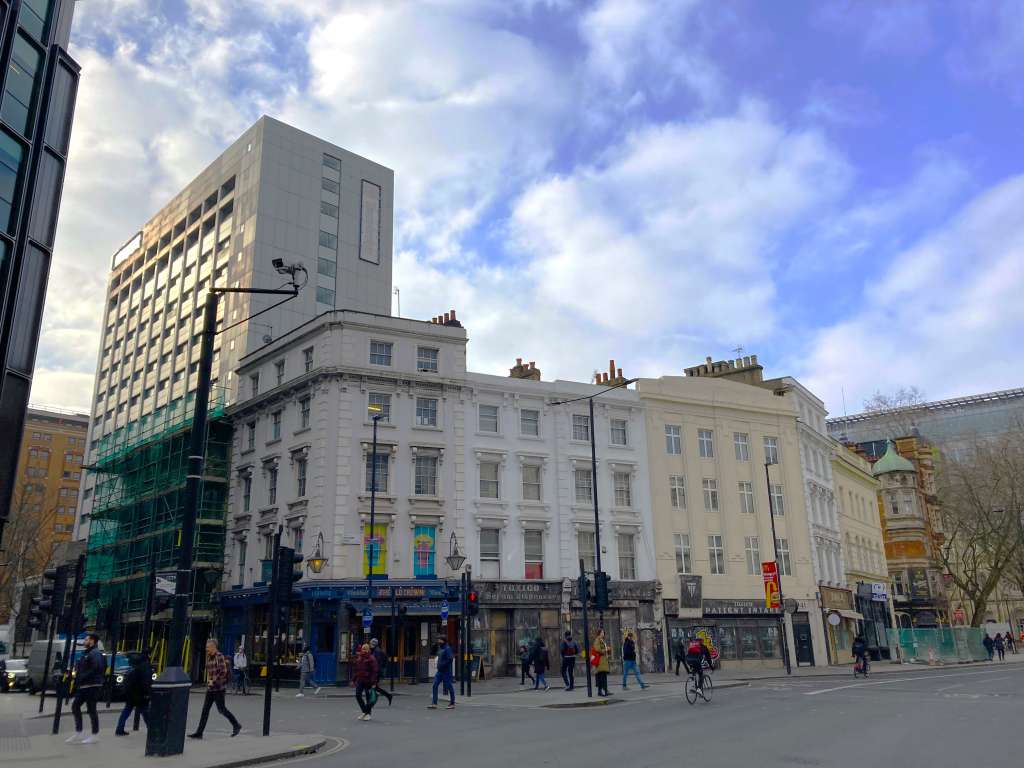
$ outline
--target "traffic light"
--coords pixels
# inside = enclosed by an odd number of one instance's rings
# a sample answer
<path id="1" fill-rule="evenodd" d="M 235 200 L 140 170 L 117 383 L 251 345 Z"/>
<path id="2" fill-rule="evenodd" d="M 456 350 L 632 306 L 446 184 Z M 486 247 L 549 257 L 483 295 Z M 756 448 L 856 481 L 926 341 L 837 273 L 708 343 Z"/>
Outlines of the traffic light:
<path id="1" fill-rule="evenodd" d="M 594 596 L 595 608 L 600 611 L 608 610 L 609 606 L 609 587 L 610 577 L 606 572 L 598 571 L 594 573 Z"/>
<path id="2" fill-rule="evenodd" d="M 48 615 L 59 616 L 64 609 L 65 595 L 67 584 L 67 566 L 62 566 L 48 569 L 43 573 L 39 596 L 33 597 L 30 602 L 30 612 L 28 623 L 33 629 L 39 629 L 45 627 Z"/>
<path id="3" fill-rule="evenodd" d="M 590 600 L 589 589 L 589 585 L 588 580 L 585 575 L 581 575 L 578 580 L 578 592 L 581 603 L 586 603 Z"/>
<path id="4" fill-rule="evenodd" d="M 467 615 L 472 617 L 479 615 L 479 597 L 478 592 L 474 590 L 470 590 L 467 594 Z"/>
<path id="5" fill-rule="evenodd" d="M 278 548 L 278 559 L 275 571 L 275 587 L 279 606 L 286 606 L 291 603 L 293 587 L 303 576 L 301 565 L 304 558 L 292 548 L 283 546 Z"/>

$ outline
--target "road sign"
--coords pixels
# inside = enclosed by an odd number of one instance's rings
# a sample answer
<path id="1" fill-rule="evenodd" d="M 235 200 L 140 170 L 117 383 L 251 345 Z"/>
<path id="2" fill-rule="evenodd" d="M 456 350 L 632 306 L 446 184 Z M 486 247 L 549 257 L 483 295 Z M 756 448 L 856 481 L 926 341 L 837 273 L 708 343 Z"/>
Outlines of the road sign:
<path id="1" fill-rule="evenodd" d="M 176 587 L 176 580 L 177 572 L 174 570 L 158 571 L 155 577 L 155 590 L 157 594 L 170 595 L 174 596 Z"/>
<path id="2" fill-rule="evenodd" d="M 873 582 L 871 585 L 872 593 L 871 600 L 875 602 L 888 602 L 887 584 L 880 582 Z"/>
<path id="3" fill-rule="evenodd" d="M 764 585 L 765 597 L 765 607 L 769 610 L 778 610 L 780 607 L 780 594 L 781 594 L 778 570 L 777 564 L 774 561 L 762 562 L 762 573 Z"/>
<path id="4" fill-rule="evenodd" d="M 364 610 L 362 616 L 362 626 L 364 630 L 369 630 L 372 624 L 373 618 L 373 614 L 371 609 L 367 607 Z"/>
<path id="5" fill-rule="evenodd" d="M 443 621 L 446 621 L 449 616 L 449 605 L 446 599 L 441 604 L 440 610 L 440 614 Z"/>

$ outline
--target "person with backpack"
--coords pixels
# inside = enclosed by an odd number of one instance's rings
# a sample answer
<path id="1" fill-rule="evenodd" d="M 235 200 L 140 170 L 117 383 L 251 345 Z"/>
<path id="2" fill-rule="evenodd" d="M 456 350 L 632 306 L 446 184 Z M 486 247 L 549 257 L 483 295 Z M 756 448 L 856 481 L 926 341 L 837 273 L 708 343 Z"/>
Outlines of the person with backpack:
<path id="1" fill-rule="evenodd" d="M 353 679 L 356 684 L 355 698 L 362 713 L 356 718 L 363 721 L 371 721 L 371 713 L 376 700 L 375 688 L 379 672 L 377 663 L 372 654 L 368 644 L 363 644 L 359 648 L 353 664 Z"/>
<path id="2" fill-rule="evenodd" d="M 561 667 L 561 675 L 565 685 L 564 691 L 572 691 L 574 688 L 574 682 L 576 657 L 579 653 L 579 647 L 573 638 L 571 631 L 565 631 L 564 638 L 560 645 Z"/>
<path id="3" fill-rule="evenodd" d="M 533 666 L 536 677 L 535 681 L 534 690 L 538 690 L 542 683 L 544 687 L 543 690 L 546 691 L 550 688 L 545 678 L 545 672 L 550 667 L 550 662 L 546 646 L 542 638 L 538 637 L 534 646 L 532 658 Z"/>
<path id="4" fill-rule="evenodd" d="M 388 659 L 387 655 L 380 647 L 378 639 L 372 638 L 370 642 L 371 652 L 377 662 L 378 668 L 378 681 L 375 685 L 374 690 L 378 696 L 382 695 L 387 698 L 389 707 L 391 706 L 393 695 L 379 685 L 379 679 L 384 676 L 388 666 Z"/>
<path id="5" fill-rule="evenodd" d="M 623 690 L 627 690 L 627 681 L 630 673 L 634 674 L 638 683 L 643 690 L 649 686 L 643 681 L 638 668 L 635 643 L 632 632 L 627 632 L 622 646 L 623 674 L 622 686 Z"/>
<path id="6" fill-rule="evenodd" d="M 998 632 L 993 642 L 994 648 L 998 656 L 999 661 L 1004 661 L 1005 647 L 1003 636 Z"/>
<path id="7" fill-rule="evenodd" d="M 75 733 L 66 739 L 66 743 L 76 743 L 89 744 L 98 743 L 99 721 L 96 705 L 98 696 L 103 683 L 106 670 L 106 660 L 98 647 L 99 637 L 96 633 L 89 633 L 84 640 L 84 651 L 75 666 L 75 692 L 71 707 L 75 725 Z M 83 737 L 83 721 L 81 709 L 84 704 L 90 718 L 91 734 Z"/>
<path id="8" fill-rule="evenodd" d="M 704 674 L 703 669 L 705 660 L 710 667 L 712 664 L 712 658 L 709 650 L 703 639 L 692 634 L 686 646 L 684 662 L 688 671 L 697 676 L 697 688 L 702 691 L 704 682 Z"/>
<path id="9" fill-rule="evenodd" d="M 315 685 L 313 681 L 313 677 L 315 669 L 315 659 L 311 651 L 310 647 L 306 646 L 299 660 L 300 685 L 299 691 L 296 695 L 297 698 L 304 696 L 304 691 L 307 687 L 314 688 L 314 695 L 319 694 L 321 688 Z"/>
<path id="10" fill-rule="evenodd" d="M 987 660 L 992 662 L 993 658 L 994 646 L 994 641 L 992 637 L 986 634 L 982 642 L 987 654 Z"/>
<path id="11" fill-rule="evenodd" d="M 127 722 L 133 711 L 138 710 L 147 728 L 149 727 L 148 712 L 152 679 L 152 671 L 148 656 L 148 651 L 128 654 L 130 669 L 125 681 L 125 704 L 120 714 L 115 731 L 115 736 L 126 736 L 130 735 L 125 729 Z"/>
<path id="12" fill-rule="evenodd" d="M 532 682 L 534 682 L 534 678 L 531 673 L 530 667 L 531 663 L 531 649 L 526 643 L 522 643 L 519 648 L 519 655 L 521 671 L 521 686 L 525 687 L 527 677 Z"/>

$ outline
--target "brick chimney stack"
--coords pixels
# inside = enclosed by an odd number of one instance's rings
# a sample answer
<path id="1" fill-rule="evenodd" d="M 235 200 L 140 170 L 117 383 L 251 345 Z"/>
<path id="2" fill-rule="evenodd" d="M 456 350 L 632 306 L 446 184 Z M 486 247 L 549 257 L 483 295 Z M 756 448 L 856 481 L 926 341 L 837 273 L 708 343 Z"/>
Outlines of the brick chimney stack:
<path id="1" fill-rule="evenodd" d="M 460 321 L 456 320 L 456 310 L 453 309 L 440 315 L 434 317 L 430 319 L 430 323 L 453 327 L 463 327 Z"/>
<path id="2" fill-rule="evenodd" d="M 607 372 L 595 372 L 594 383 L 603 386 L 613 386 L 620 385 L 626 380 L 623 375 L 622 368 L 617 368 L 614 359 L 609 360 L 609 367 Z"/>
<path id="3" fill-rule="evenodd" d="M 531 361 L 526 364 L 523 363 L 522 358 L 517 358 L 515 366 L 510 369 L 510 378 L 524 379 L 536 381 L 541 381 L 541 371 L 536 366 L 535 362 Z"/>

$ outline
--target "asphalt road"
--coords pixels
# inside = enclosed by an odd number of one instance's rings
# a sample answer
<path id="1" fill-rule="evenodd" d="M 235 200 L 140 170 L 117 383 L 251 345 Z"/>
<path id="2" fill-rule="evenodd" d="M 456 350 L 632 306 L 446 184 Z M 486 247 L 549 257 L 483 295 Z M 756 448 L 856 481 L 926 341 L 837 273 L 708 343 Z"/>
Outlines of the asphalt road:
<path id="1" fill-rule="evenodd" d="M 1021 766 L 1024 762 L 1024 667 L 1007 665 L 908 671 L 856 681 L 843 677 L 761 681 L 742 688 L 718 691 L 712 704 L 687 705 L 676 686 L 652 686 L 649 697 L 606 707 L 560 710 L 486 705 L 486 696 L 453 711 L 426 709 L 428 686 L 399 689 L 416 692 L 398 697 L 390 709 L 382 699 L 370 724 L 356 721 L 356 703 L 348 698 L 298 699 L 282 694 L 274 700 L 273 729 L 338 736 L 348 742 L 343 750 L 302 761 L 305 766 L 424 768 L 436 765 L 530 768 L 540 766 L 640 768 L 650 766 L 802 766 L 932 768 Z M 249 731 L 260 729 L 263 696 L 229 697 L 228 704 Z M 228 724 L 214 712 L 207 736 L 226 739 Z M 193 695 L 189 723 L 197 720 L 201 698 Z M 113 726 L 113 720 L 104 718 L 104 731 Z"/>

